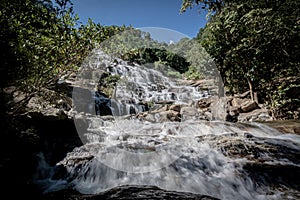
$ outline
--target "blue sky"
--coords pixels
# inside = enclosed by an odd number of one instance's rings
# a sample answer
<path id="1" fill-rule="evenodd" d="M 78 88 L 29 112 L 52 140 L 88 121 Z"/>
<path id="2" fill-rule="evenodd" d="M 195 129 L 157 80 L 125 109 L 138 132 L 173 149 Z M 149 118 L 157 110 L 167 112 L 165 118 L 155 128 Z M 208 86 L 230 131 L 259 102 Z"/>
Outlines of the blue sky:
<path id="1" fill-rule="evenodd" d="M 181 6 L 182 0 L 73 0 L 75 13 L 79 15 L 81 22 L 85 24 L 90 17 L 93 21 L 102 25 L 131 25 L 136 28 L 149 27 L 158 27 L 173 30 L 192 38 L 196 36 L 200 28 L 205 26 L 206 20 L 204 11 L 199 12 L 196 8 L 190 9 L 181 15 L 179 12 Z"/>

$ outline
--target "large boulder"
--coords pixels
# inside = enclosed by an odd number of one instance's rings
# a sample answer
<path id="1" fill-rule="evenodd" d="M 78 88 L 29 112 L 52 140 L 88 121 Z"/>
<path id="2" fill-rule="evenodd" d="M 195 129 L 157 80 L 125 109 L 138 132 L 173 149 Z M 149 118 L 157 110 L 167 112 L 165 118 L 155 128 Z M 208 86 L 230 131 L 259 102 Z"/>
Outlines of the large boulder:
<path id="1" fill-rule="evenodd" d="M 260 122 L 278 130 L 283 133 L 299 134 L 300 136 L 300 120 L 274 120 L 270 121 L 266 121 Z"/>
<path id="2" fill-rule="evenodd" d="M 257 121 L 269 121 L 273 120 L 272 116 L 270 114 L 269 110 L 265 109 L 256 109 L 250 112 L 244 113 L 239 113 L 238 117 L 238 121 L 240 122 Z"/>
<path id="3" fill-rule="evenodd" d="M 244 112 L 249 112 L 254 110 L 260 107 L 258 105 L 255 101 L 250 100 L 248 101 L 247 101 L 241 104 L 241 110 Z"/>

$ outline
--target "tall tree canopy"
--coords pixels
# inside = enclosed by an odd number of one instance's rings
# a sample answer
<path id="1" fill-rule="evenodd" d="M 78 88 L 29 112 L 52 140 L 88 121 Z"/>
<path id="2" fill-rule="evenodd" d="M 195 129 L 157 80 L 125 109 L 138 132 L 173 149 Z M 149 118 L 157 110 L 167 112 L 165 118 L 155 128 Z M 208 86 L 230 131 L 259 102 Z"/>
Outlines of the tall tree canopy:
<path id="1" fill-rule="evenodd" d="M 80 25 L 78 15 L 74 14 L 71 0 L 21 0 L 23 1 L 14 0 L 6 1 L 2 0 L 0 4 L 0 26 L 1 66 L 0 70 L 1 78 L 1 88 L 10 85 L 18 86 L 17 88 L 25 91 L 28 96 L 24 101 L 28 101 L 35 93 L 40 92 L 42 88 L 48 88 L 60 78 L 76 71 L 91 49 L 95 48 L 96 44 L 125 29 L 127 27 L 109 26 L 103 26 L 96 24 L 91 20 L 85 25 Z"/>
<path id="2" fill-rule="evenodd" d="M 283 1 L 275 0 L 270 1 L 256 0 L 251 0 L 246 2 L 233 0 L 183 0 L 181 11 L 183 12 L 197 4 L 210 11 L 210 19 L 203 30 L 202 28 L 197 37 L 198 41 L 203 45 L 213 58 L 219 70 L 230 93 L 239 92 L 250 90 L 253 99 L 256 92 L 260 101 L 267 102 L 273 109 L 275 115 L 279 115 L 288 110 L 295 110 L 300 106 L 299 97 L 300 86 L 299 79 L 300 65 L 299 61 L 300 55 L 299 43 L 300 39 L 300 3 L 296 0 L 287 0 Z"/>

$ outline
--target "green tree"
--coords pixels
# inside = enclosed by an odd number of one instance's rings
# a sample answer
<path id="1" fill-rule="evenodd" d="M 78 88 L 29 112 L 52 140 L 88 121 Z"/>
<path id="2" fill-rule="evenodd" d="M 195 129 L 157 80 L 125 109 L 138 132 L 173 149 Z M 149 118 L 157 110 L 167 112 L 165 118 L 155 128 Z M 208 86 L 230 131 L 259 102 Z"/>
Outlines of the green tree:
<path id="1" fill-rule="evenodd" d="M 299 41 L 300 24 L 299 1 L 294 0 L 280 1 L 252 1 L 242 2 L 233 0 L 215 1 L 184 0 L 182 10 L 184 12 L 187 8 L 197 4 L 202 5 L 207 9 L 213 11 L 209 21 L 204 29 L 199 32 L 197 39 L 206 49 L 214 59 L 227 87 L 228 87 L 230 92 L 242 92 L 246 90 L 250 90 L 252 99 L 254 99 L 254 94 L 258 93 L 260 100 L 269 103 L 275 110 L 283 104 L 278 102 L 294 102 L 293 109 L 299 106 L 299 97 L 294 96 L 278 95 L 277 91 L 278 85 L 284 85 L 277 82 L 283 80 L 287 77 L 293 77 L 299 73 L 299 44 L 294 41 Z M 299 88 L 300 83 L 296 81 L 290 89 Z"/>
<path id="2" fill-rule="evenodd" d="M 44 88 L 51 88 L 61 77 L 66 77 L 77 70 L 90 51 L 103 41 L 115 34 L 125 29 L 125 27 L 109 26 L 102 26 L 91 21 L 86 25 L 81 25 L 80 28 L 75 28 L 80 24 L 78 23 L 79 17 L 73 11 L 72 0 L 25 0 L 19 1 L 15 0 L 7 1 L 2 0 L 0 6 L 0 23 L 1 27 L 0 31 L 1 57 L 1 88 L 10 85 L 17 86 L 17 89 L 25 91 L 27 96 L 22 101 L 18 103 L 20 108 L 29 101 L 31 97 L 38 93 L 42 93 Z"/>
<path id="3" fill-rule="evenodd" d="M 75 49 L 71 52 L 70 46 L 76 46 L 77 40 L 76 31 L 74 27 L 77 16 L 73 18 L 73 11 L 69 1 L 57 1 L 58 5 L 55 7 L 50 0 L 46 1 L 31 0 L 17 1 L 14 0 L 10 1 L 1 1 L 1 32 L 1 42 L 8 49 L 2 49 L 2 52 L 8 52 L 3 54 L 2 63 L 2 70 L 6 72 L 6 84 L 16 84 L 28 92 L 36 91 L 40 88 L 51 83 L 57 79 L 57 75 L 63 75 L 65 71 L 71 69 L 69 68 L 79 60 L 73 59 Z"/>

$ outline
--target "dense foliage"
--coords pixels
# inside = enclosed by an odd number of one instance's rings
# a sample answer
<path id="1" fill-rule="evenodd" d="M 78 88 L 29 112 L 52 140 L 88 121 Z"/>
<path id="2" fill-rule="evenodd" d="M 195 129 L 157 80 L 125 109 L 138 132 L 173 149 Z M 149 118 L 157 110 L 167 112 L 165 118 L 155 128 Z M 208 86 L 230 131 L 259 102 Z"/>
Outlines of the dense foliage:
<path id="1" fill-rule="evenodd" d="M 148 32 L 144 32 L 138 29 L 129 29 L 107 40 L 100 45 L 103 50 L 108 53 L 127 61 L 149 66 L 151 65 L 162 72 L 166 72 L 167 75 L 173 75 L 176 77 L 184 77 L 188 79 L 199 79 L 215 76 L 216 68 L 212 59 L 202 46 L 195 39 L 183 38 L 177 42 L 168 44 L 164 42 L 159 42 L 153 39 Z"/>
<path id="2" fill-rule="evenodd" d="M 274 116 L 286 115 L 286 111 L 297 110 L 300 106 L 299 60 L 300 54 L 299 46 L 300 36 L 300 2 L 295 0 L 275 1 L 251 0 L 246 3 L 235 0 L 183 0 L 181 13 L 196 5 L 208 10 L 209 20 L 204 29 L 200 29 L 199 33 L 196 39 L 200 45 L 196 46 L 194 40 L 183 39 L 177 43 L 170 45 L 154 41 L 149 34 L 129 27 L 109 26 L 103 26 L 95 23 L 91 20 L 85 25 L 80 24 L 78 16 L 74 14 L 71 0 L 27 0 L 19 1 L 15 0 L 7 1 L 2 0 L 0 14 L 1 78 L 1 88 L 10 85 L 14 85 L 26 92 L 28 96 L 22 100 L 27 101 L 35 94 L 41 92 L 43 88 L 49 88 L 60 79 L 68 76 L 77 70 L 91 50 L 104 44 L 107 39 L 126 30 L 124 34 L 118 36 L 109 43 L 108 51 L 112 50 L 120 57 L 128 61 L 142 64 L 154 63 L 156 67 L 168 66 L 191 79 L 203 78 L 209 73 L 213 74 L 213 62 L 217 65 L 229 93 L 240 93 L 250 89 L 252 99 L 267 103 L 273 110 Z"/>
<path id="3" fill-rule="evenodd" d="M 0 22 L 1 27 L 0 32 L 1 60 L 1 88 L 8 85 L 13 85 L 25 91 L 28 96 L 22 101 L 26 102 L 36 93 L 41 92 L 42 88 L 49 88 L 60 78 L 65 77 L 76 71 L 91 49 L 95 48 L 97 43 L 99 43 L 111 36 L 125 29 L 125 27 L 109 26 L 102 26 L 91 21 L 86 25 L 80 25 L 78 16 L 74 14 L 72 4 L 70 0 L 58 0 L 54 1 L 48 0 L 25 0 L 19 1 L 15 0 L 7 1 L 1 1 Z"/>
<path id="4" fill-rule="evenodd" d="M 286 116 L 289 109 L 290 111 L 297 110 L 300 106 L 300 84 L 299 79 L 300 69 L 300 65 L 299 61 L 300 55 L 299 43 L 300 39 L 300 2 L 295 0 L 277 1 L 278 0 L 271 1 L 253 0 L 245 2 L 233 0 L 184 0 L 181 11 L 184 12 L 187 8 L 199 5 L 210 11 L 210 21 L 206 24 L 205 28 L 200 30 L 197 39 L 213 58 L 221 74 L 230 94 L 250 90 L 252 99 L 256 100 L 254 95 L 257 94 L 260 101 L 265 102 L 273 109 L 273 113 L 275 117 Z"/>
<path id="5" fill-rule="evenodd" d="M 108 40 L 107 40 L 100 45 L 100 48 L 104 50 L 105 52 L 133 63 L 133 62 L 144 65 L 146 64 L 148 65 L 150 64 L 158 66 L 163 66 L 171 68 L 181 74 L 189 70 L 190 63 L 187 61 L 186 54 L 180 54 L 173 49 L 180 46 L 176 45 L 178 44 L 169 45 L 164 42 L 159 42 L 155 40 L 151 37 L 150 33 L 142 31 L 138 29 L 128 29 L 122 33 L 116 35 Z M 161 69 L 162 71 L 165 69 Z"/>

